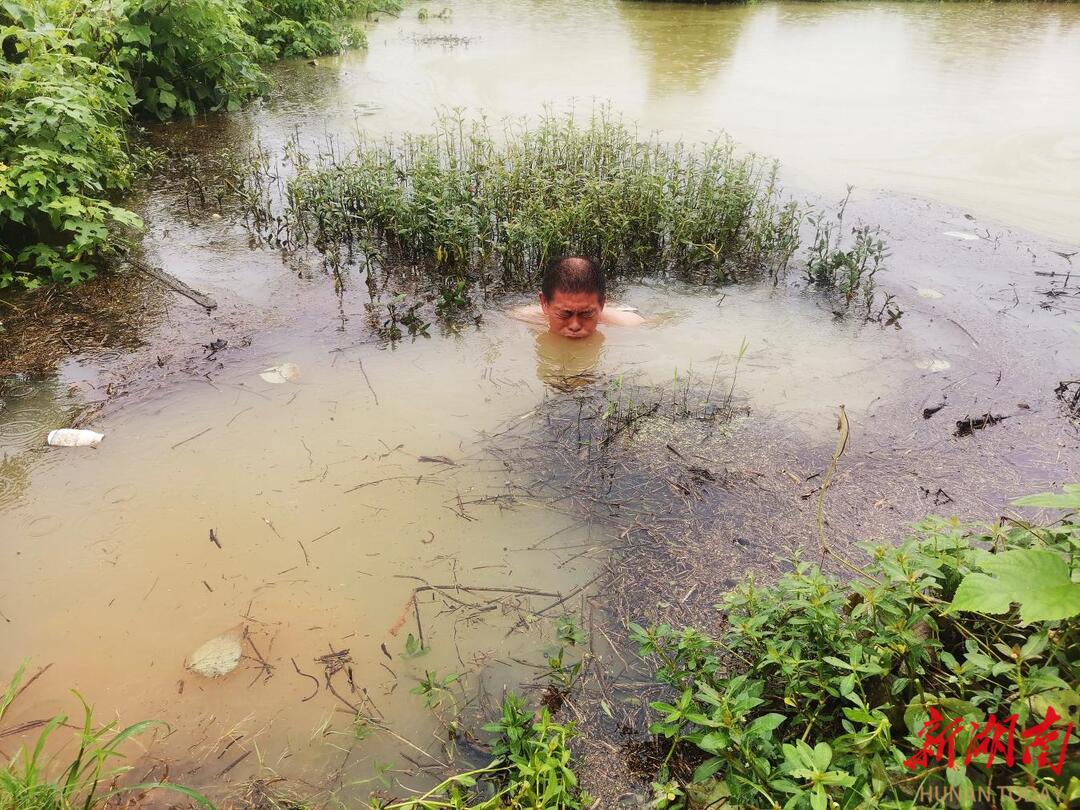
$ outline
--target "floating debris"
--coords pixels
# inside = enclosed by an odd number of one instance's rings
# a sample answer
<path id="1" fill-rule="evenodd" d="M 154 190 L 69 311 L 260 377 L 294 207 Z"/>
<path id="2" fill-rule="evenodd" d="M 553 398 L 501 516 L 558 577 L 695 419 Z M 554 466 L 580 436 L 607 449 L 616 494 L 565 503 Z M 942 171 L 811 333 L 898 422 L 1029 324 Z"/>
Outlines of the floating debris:
<path id="1" fill-rule="evenodd" d="M 301 376 L 300 368 L 296 364 L 287 362 L 267 369 L 262 372 L 260 376 L 264 381 L 273 384 L 282 384 L 288 382 L 294 381 Z"/>
<path id="2" fill-rule="evenodd" d="M 944 359 L 931 357 L 922 359 L 915 362 L 916 367 L 920 369 L 932 372 L 938 372 L 947 370 L 951 368 L 951 363 Z"/>
<path id="3" fill-rule="evenodd" d="M 964 232 L 954 231 L 947 231 L 943 235 L 963 240 L 973 241 L 980 239 L 977 235 Z"/>
<path id="4" fill-rule="evenodd" d="M 189 670 L 204 677 L 211 678 L 221 677 L 230 673 L 238 666 L 242 656 L 242 633 L 238 630 L 233 630 L 207 641 L 190 656 L 186 666 Z"/>
<path id="5" fill-rule="evenodd" d="M 968 417 L 962 420 L 957 421 L 954 436 L 959 437 L 972 435 L 975 430 L 980 430 L 998 424 L 1008 417 L 1001 415 L 994 415 L 990 413 L 985 414 L 977 417 Z"/>
<path id="6" fill-rule="evenodd" d="M 947 397 L 943 396 L 935 403 L 923 408 L 922 415 L 924 420 L 928 420 L 947 405 Z"/>
<path id="7" fill-rule="evenodd" d="M 931 288 L 919 288 L 916 293 L 921 297 L 928 299 L 940 299 L 944 298 L 944 294 Z"/>
<path id="8" fill-rule="evenodd" d="M 61 447 L 97 447 L 104 438 L 104 434 L 89 430 L 81 429 L 59 429 L 50 431 L 47 437 L 47 445 Z"/>
<path id="9" fill-rule="evenodd" d="M 1069 381 L 1061 381 L 1055 389 L 1055 393 L 1058 397 L 1074 415 L 1080 416 L 1080 380 L 1073 380 Z"/>

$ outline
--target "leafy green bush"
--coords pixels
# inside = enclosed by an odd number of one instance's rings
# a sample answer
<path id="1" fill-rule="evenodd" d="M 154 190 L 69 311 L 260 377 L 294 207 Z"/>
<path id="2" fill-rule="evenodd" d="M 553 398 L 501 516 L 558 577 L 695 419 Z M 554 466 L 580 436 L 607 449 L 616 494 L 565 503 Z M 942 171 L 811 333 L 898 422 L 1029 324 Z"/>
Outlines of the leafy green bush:
<path id="1" fill-rule="evenodd" d="M 273 51 L 261 45 L 245 28 L 246 10 L 238 0 L 123 0 L 105 7 L 107 11 L 98 18 L 94 35 L 105 36 L 113 29 L 117 41 L 113 46 L 117 64 L 128 76 L 137 98 L 136 113 L 167 120 L 177 114 L 192 115 L 201 110 L 236 110 L 248 99 L 265 91 L 269 83 L 258 64 L 274 57 Z"/>
<path id="2" fill-rule="evenodd" d="M 132 182 L 139 162 L 125 136 L 133 116 L 162 119 L 209 110 L 234 110 L 270 86 L 259 64 L 281 55 L 317 55 L 362 42 L 362 36 L 344 21 L 377 8 L 394 7 L 398 0 L 312 0 L 8 0 L 0 6 L 0 244 L 0 289 L 15 284 L 32 288 L 47 280 L 77 282 L 89 277 L 108 254 L 122 245 L 123 229 L 142 227 L 138 216 L 114 203 Z"/>
<path id="3" fill-rule="evenodd" d="M 17 282 L 32 288 L 43 278 L 76 283 L 92 273 L 92 263 L 113 241 L 117 228 L 141 224 L 135 215 L 110 203 L 109 199 L 130 184 L 135 168 L 124 133 L 134 93 L 122 70 L 101 62 L 87 43 L 72 34 L 70 28 L 24 6 L 7 3 L 0 9 L 0 40 L 4 44 L 0 64 L 0 288 Z"/>
<path id="4" fill-rule="evenodd" d="M 805 562 L 769 588 L 749 580 L 724 598 L 729 628 L 716 640 L 690 628 L 631 628 L 642 654 L 657 666 L 659 679 L 675 688 L 674 700 L 652 704 L 662 715 L 651 730 L 670 741 L 669 772 L 658 786 L 661 807 L 681 807 L 721 799 L 747 807 L 830 808 L 932 806 L 951 787 L 961 806 L 972 807 L 975 796 L 990 793 L 1007 809 L 1024 802 L 1049 810 L 1080 799 L 1080 777 L 1075 756 L 1058 773 L 1020 755 L 1020 729 L 1060 718 L 1048 763 L 1053 766 L 1071 727 L 1073 744 L 1078 736 L 1080 666 L 1080 486 L 1059 495 L 1037 496 L 1020 503 L 1069 508 L 1075 513 L 1048 527 L 1013 522 L 974 533 L 942 519 L 928 519 L 901 547 L 871 547 L 872 561 L 856 583 L 845 583 Z M 1016 762 L 990 761 L 977 729 L 1015 714 Z M 930 739 L 934 711 L 943 724 L 950 723 L 955 766 L 912 758 Z"/>
<path id="5" fill-rule="evenodd" d="M 258 41 L 268 46 L 280 57 L 311 57 L 339 52 L 347 48 L 365 46 L 366 40 L 363 32 L 347 21 L 379 11 L 400 11 L 401 0 L 248 0 L 249 29 Z"/>
<path id="6" fill-rule="evenodd" d="M 309 238 L 333 252 L 337 244 L 357 244 L 370 253 L 388 252 L 429 266 L 482 274 L 496 267 L 507 281 L 530 284 L 547 258 L 570 250 L 592 254 L 612 270 L 635 274 L 657 274 L 672 270 L 695 277 L 723 279 L 750 273 L 778 274 L 798 245 L 798 206 L 782 198 L 773 164 L 737 155 L 731 142 L 722 139 L 695 149 L 641 137 L 629 127 L 600 113 L 581 123 L 572 116 L 548 116 L 534 128 L 512 124 L 497 136 L 483 123 L 444 118 L 431 136 L 405 136 L 396 142 L 363 143 L 347 162 L 332 158 L 301 168 L 289 191 L 297 239 Z"/>

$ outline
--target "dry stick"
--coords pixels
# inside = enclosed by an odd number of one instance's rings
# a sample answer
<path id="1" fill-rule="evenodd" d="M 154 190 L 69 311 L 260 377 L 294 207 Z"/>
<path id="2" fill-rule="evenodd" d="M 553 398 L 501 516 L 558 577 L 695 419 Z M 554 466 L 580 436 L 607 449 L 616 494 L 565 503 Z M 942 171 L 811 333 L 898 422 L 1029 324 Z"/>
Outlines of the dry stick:
<path id="1" fill-rule="evenodd" d="M 607 573 L 601 572 L 591 580 L 575 589 L 565 596 L 537 611 L 535 615 L 539 616 L 559 606 L 580 593 L 592 585 Z"/>
<path id="2" fill-rule="evenodd" d="M 315 691 L 309 696 L 305 698 L 302 698 L 301 702 L 307 702 L 316 696 L 321 688 L 318 680 L 315 676 L 302 672 L 296 663 L 295 658 L 290 658 L 296 672 L 302 676 L 311 679 L 315 684 Z"/>
<path id="3" fill-rule="evenodd" d="M 350 493 L 356 490 L 369 486 L 374 485 L 388 481 L 405 479 L 414 480 L 418 483 L 424 478 L 424 475 L 401 475 L 397 476 L 392 476 L 365 482 L 356 485 L 346 490 L 345 493 Z"/>
<path id="4" fill-rule="evenodd" d="M 180 446 L 195 439 L 200 437 L 208 432 L 213 429 L 212 426 L 203 430 L 198 433 L 183 440 L 175 444 L 170 448 L 174 450 Z"/>
<path id="5" fill-rule="evenodd" d="M 230 426 L 238 417 L 247 411 L 251 410 L 253 406 L 248 406 L 238 412 L 232 417 L 227 421 L 226 426 Z"/>
<path id="6" fill-rule="evenodd" d="M 226 767 L 218 776 L 218 778 L 224 777 L 228 773 L 238 765 L 252 753 L 252 750 L 248 750 Z"/>
<path id="7" fill-rule="evenodd" d="M 532 596 L 560 597 L 558 593 L 549 592 L 526 588 L 514 587 L 499 587 L 471 586 L 458 584 L 440 585 L 432 584 L 420 577 L 409 575 L 393 575 L 397 578 L 412 579 L 425 584 L 414 589 L 414 593 L 432 590 L 439 591 L 451 590 L 456 591 L 499 593 Z"/>
<path id="8" fill-rule="evenodd" d="M 158 267 L 153 267 L 133 258 L 129 258 L 129 262 L 135 269 L 156 280 L 163 285 L 205 308 L 208 312 L 217 307 L 217 303 L 211 298 L 192 288 L 171 274 Z"/>
<path id="9" fill-rule="evenodd" d="M 379 405 L 378 397 L 367 375 L 362 359 L 358 359 L 359 366 L 368 388 L 374 399 L 375 404 Z"/>
<path id="10" fill-rule="evenodd" d="M 326 532 L 325 532 L 312 540 L 311 543 L 314 543 L 340 530 L 341 526 L 338 526 Z"/>
<path id="11" fill-rule="evenodd" d="M 51 721 L 45 719 L 29 721 L 5 730 L 0 731 L 0 738 L 21 734 L 25 732 L 45 725 Z"/>
<path id="12" fill-rule="evenodd" d="M 419 638 L 420 648 L 423 649 L 425 644 L 421 621 L 420 612 L 417 598 L 416 597 L 416 593 L 414 590 L 412 600 L 415 611 L 415 615 Z"/>

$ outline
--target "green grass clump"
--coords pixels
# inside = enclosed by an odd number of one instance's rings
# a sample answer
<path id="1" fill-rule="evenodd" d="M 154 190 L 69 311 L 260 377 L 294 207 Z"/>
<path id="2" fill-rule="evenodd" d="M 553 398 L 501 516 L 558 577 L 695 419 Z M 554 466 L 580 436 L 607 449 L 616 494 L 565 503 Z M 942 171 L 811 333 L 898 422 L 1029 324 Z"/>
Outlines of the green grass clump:
<path id="1" fill-rule="evenodd" d="M 723 598 L 729 628 L 716 640 L 692 628 L 631 627 L 643 656 L 657 667 L 659 679 L 673 687 L 673 699 L 651 704 L 658 715 L 651 728 L 669 751 L 657 785 L 658 807 L 730 806 L 791 809 L 940 807 L 939 797 L 949 794 L 964 808 L 982 796 L 1002 807 L 1066 808 L 1080 800 L 1080 761 L 1065 749 L 1077 745 L 1080 692 L 1080 486 L 1072 485 L 1065 492 L 1022 499 L 1021 505 L 1068 508 L 1065 519 L 1045 526 L 1012 521 L 981 530 L 967 530 L 954 522 L 933 518 L 917 527 L 916 535 L 898 547 L 868 546 L 871 562 L 863 568 L 826 549 L 856 576 L 851 583 L 803 562 L 773 585 L 762 587 L 750 580 Z M 976 736 L 992 717 L 1005 728 L 1015 714 L 1014 760 L 1006 761 L 1004 740 L 991 763 L 986 739 Z M 1020 732 L 1046 723 L 1046 760 L 1024 754 L 1033 740 Z M 940 756 L 914 757 L 934 735 L 941 735 Z M 926 724 L 936 710 L 944 718 L 935 729 Z M 945 767 L 950 749 L 956 764 Z"/>
<path id="2" fill-rule="evenodd" d="M 326 157 L 302 166 L 289 188 L 290 211 L 296 232 L 330 252 L 344 245 L 437 269 L 440 274 L 496 275 L 511 284 L 532 284 L 547 258 L 572 250 L 597 257 L 609 271 L 638 277 L 673 272 L 693 277 L 723 280 L 756 273 L 781 274 L 797 245 L 801 214 L 795 203 L 783 200 L 774 164 L 736 153 L 730 141 L 718 140 L 695 149 L 642 136 L 606 114 L 595 114 L 581 123 L 573 116 L 546 116 L 536 125 L 510 124 L 497 133 L 482 121 L 469 124 L 458 118 L 442 118 L 433 134 L 360 145 L 347 159 Z"/>
<path id="3" fill-rule="evenodd" d="M 181 786 L 167 783 L 146 783 L 119 787 L 118 780 L 132 768 L 113 763 L 124 758 L 123 745 L 156 724 L 152 721 L 144 721 L 122 728 L 115 720 L 99 728 L 94 728 L 91 708 L 76 691 L 83 712 L 82 725 L 70 726 L 66 715 L 57 715 L 45 724 L 31 748 L 21 747 L 8 763 L 0 763 L 0 810 L 87 810 L 107 804 L 122 794 L 161 788 L 172 790 L 208 808 L 213 807 L 201 794 Z M 5 691 L 0 694 L 0 722 L 18 694 L 24 667 L 19 669 Z M 73 741 L 56 750 L 58 730 L 67 728 L 74 729 Z"/>

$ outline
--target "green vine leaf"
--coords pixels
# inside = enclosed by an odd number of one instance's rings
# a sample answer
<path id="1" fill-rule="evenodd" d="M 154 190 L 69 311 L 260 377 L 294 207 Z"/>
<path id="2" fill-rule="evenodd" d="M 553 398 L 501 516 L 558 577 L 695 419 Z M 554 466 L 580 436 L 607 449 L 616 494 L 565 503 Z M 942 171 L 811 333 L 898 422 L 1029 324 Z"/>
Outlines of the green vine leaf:
<path id="1" fill-rule="evenodd" d="M 1066 619 L 1080 614 L 1080 583 L 1073 583 L 1067 562 L 1055 552 L 1031 549 L 1017 549 L 985 558 L 980 564 L 985 573 L 972 573 L 967 575 L 957 588 L 951 609 L 993 614 L 1006 613 L 1014 602 L 1020 605 L 1020 618 L 1025 623 Z"/>

